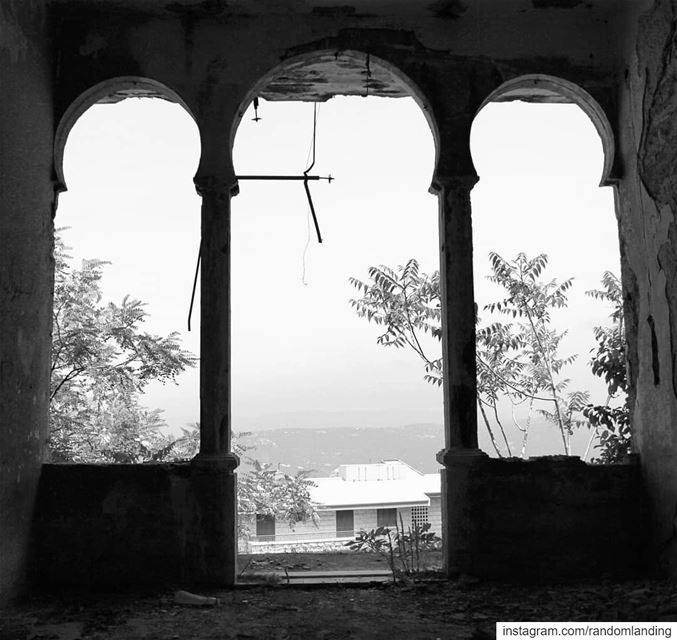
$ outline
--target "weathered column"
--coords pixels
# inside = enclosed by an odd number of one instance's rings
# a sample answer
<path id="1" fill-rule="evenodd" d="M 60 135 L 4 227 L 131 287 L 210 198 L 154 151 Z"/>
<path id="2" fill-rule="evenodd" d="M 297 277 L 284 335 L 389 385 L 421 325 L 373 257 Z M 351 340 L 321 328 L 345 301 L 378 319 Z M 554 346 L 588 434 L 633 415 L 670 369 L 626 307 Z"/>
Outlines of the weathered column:
<path id="1" fill-rule="evenodd" d="M 199 460 L 204 461 L 221 462 L 234 469 L 239 463 L 238 457 L 231 452 L 231 414 L 230 391 L 231 352 L 230 273 L 230 209 L 231 185 L 235 183 L 235 179 L 208 176 L 195 178 L 196 187 L 202 198 L 201 221 L 201 324 L 200 347 L 200 446 Z"/>
<path id="2" fill-rule="evenodd" d="M 474 523 L 468 504 L 474 472 L 488 459 L 479 449 L 477 436 L 475 314 L 473 279 L 473 255 L 470 192 L 477 180 L 477 175 L 464 176 L 436 176 L 432 189 L 439 196 L 440 278 L 442 319 L 443 389 L 444 403 L 445 449 L 438 453 L 437 459 L 444 467 L 441 472 L 445 567 L 448 574 L 472 571 L 475 552 L 473 541 L 476 537 L 473 529 Z"/>
<path id="3" fill-rule="evenodd" d="M 464 177 L 436 177 L 432 188 L 437 192 L 439 200 L 440 277 L 442 317 L 443 390 L 444 398 L 445 439 L 446 449 L 477 449 L 475 331 L 475 310 L 473 280 L 472 232 L 470 192 L 477 180 L 475 175 Z"/>
<path id="4" fill-rule="evenodd" d="M 201 514 L 200 520 L 202 547 L 200 556 L 191 562 L 190 573 L 197 582 L 219 585 L 234 585 L 237 569 L 237 478 L 234 471 L 239 464 L 239 457 L 231 451 L 231 382 L 230 245 L 230 197 L 235 180 L 234 176 L 198 176 L 194 182 L 202 198 L 201 221 L 201 281 L 200 390 L 200 452 L 193 461 L 192 486 L 196 507 Z"/>

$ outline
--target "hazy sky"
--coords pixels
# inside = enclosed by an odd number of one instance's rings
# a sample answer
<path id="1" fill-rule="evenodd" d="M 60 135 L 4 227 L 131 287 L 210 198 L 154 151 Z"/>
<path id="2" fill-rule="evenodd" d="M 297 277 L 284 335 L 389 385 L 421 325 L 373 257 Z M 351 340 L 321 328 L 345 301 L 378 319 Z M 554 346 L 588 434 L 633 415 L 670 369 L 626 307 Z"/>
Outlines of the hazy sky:
<path id="1" fill-rule="evenodd" d="M 437 199 L 428 193 L 434 165 L 434 142 L 422 112 L 411 99 L 338 98 L 320 105 L 315 173 L 333 175 L 336 182 L 311 184 L 324 244 L 317 245 L 301 183 L 240 182 L 240 193 L 233 201 L 232 236 L 233 409 L 235 430 L 284 426 L 373 426 L 442 421 L 441 392 L 423 380 L 423 368 L 412 352 L 384 349 L 376 344 L 378 328 L 357 317 L 347 302 L 354 294 L 348 277 L 366 278 L 369 265 L 399 265 L 416 256 L 427 273 L 438 268 Z M 105 297 L 118 301 L 127 293 L 148 303 L 148 330 L 159 333 L 179 331 L 187 348 L 198 354 L 200 313 L 194 315 L 192 333 L 186 333 L 186 320 L 199 237 L 200 201 L 191 182 L 199 161 L 199 137 L 193 120 L 178 106 L 161 100 L 132 100 L 93 107 L 82 116 L 70 133 L 65 156 L 65 174 L 69 190 L 61 196 L 56 225 L 72 227 L 64 236 L 75 257 L 110 260 L 104 276 Z M 520 251 L 550 254 L 549 277 L 577 277 L 569 308 L 557 314 L 557 327 L 570 329 L 563 353 L 580 353 L 579 363 L 571 368 L 572 388 L 589 388 L 603 402 L 604 386 L 587 371 L 594 324 L 605 324 L 609 309 L 582 294 L 597 285 L 604 269 L 619 270 L 618 243 L 611 188 L 598 188 L 602 167 L 601 143 L 589 119 L 574 105 L 489 104 L 476 118 L 470 143 L 480 180 L 472 193 L 475 254 L 475 289 L 480 307 L 498 295 L 484 277 L 488 271 L 487 253 L 492 250 L 512 258 Z M 237 133 L 234 157 L 236 172 L 299 174 L 306 168 L 312 129 L 313 104 L 261 102 L 258 124 L 247 113 Z M 164 409 L 167 422 L 174 428 L 199 419 L 198 369 L 182 374 L 177 385 L 155 386 L 146 395 L 146 404 Z"/>

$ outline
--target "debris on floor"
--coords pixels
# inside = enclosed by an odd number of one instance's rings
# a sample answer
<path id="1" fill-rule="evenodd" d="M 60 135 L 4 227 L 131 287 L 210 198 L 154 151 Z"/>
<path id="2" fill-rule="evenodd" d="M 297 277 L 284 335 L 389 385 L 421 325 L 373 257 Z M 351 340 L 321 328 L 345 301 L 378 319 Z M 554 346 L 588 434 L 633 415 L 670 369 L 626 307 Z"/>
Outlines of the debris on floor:
<path id="1" fill-rule="evenodd" d="M 458 581 L 425 582 L 399 586 L 391 584 L 352 586 L 338 585 L 260 586 L 253 585 L 215 592 L 213 597 L 189 592 L 149 592 L 60 594 L 36 597 L 1 613 L 0 618 L 0 640 L 392 640 L 397 637 L 421 640 L 489 640 L 495 637 L 496 621 L 677 621 L 677 582 L 651 580 L 582 582 L 575 584 L 527 585 L 484 582 L 468 576 Z"/>
<path id="2" fill-rule="evenodd" d="M 176 604 L 192 606 L 215 606 L 219 604 L 218 598 L 214 597 L 198 595 L 184 590 L 175 591 L 174 597 L 174 601 Z"/>

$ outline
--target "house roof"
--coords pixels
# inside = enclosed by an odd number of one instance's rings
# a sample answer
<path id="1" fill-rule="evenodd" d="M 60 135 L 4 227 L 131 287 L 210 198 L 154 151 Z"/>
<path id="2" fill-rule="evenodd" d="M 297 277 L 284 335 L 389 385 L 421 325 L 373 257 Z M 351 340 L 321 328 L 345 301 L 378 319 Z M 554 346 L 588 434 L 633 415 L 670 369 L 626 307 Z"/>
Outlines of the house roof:
<path id="1" fill-rule="evenodd" d="M 425 494 L 437 496 L 441 494 L 441 477 L 439 471 L 438 473 L 424 474 L 423 479 L 423 490 Z"/>
<path id="2" fill-rule="evenodd" d="M 384 507 L 425 506 L 429 504 L 429 498 L 423 489 L 423 482 L 414 480 L 375 480 L 350 482 L 338 477 L 329 478 L 312 478 L 316 486 L 310 489 L 311 497 L 321 508 L 332 509 L 362 509 Z"/>
<path id="3" fill-rule="evenodd" d="M 441 492 L 440 473 L 424 474 L 399 459 L 388 459 L 377 463 L 340 465 L 331 477 L 309 478 L 316 485 L 309 488 L 312 500 L 320 510 L 389 508 L 417 506 L 429 506 L 431 496 L 439 496 Z"/>

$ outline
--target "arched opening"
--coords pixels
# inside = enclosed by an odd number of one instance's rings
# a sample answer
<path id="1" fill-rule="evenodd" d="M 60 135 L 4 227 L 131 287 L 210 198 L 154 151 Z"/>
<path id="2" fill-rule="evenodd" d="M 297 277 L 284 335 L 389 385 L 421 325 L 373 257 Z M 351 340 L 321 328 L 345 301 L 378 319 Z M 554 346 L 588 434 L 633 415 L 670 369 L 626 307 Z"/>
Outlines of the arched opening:
<path id="1" fill-rule="evenodd" d="M 608 462 L 614 451 L 622 458 L 624 442 L 609 442 L 609 429 L 598 418 L 612 415 L 615 407 L 623 411 L 625 396 L 620 260 L 613 191 L 614 141 L 611 127 L 597 102 L 579 87 L 561 79 L 534 75 L 510 80 L 487 98 L 474 121 L 470 146 L 480 180 L 472 194 L 476 301 L 478 306 L 478 424 L 481 446 L 491 456 L 573 455 Z"/>
<path id="2" fill-rule="evenodd" d="M 319 244 L 302 181 L 239 181 L 239 195 L 232 202 L 232 372 L 233 432 L 253 432 L 243 443 L 256 448 L 244 455 L 272 465 L 269 469 L 294 477 L 301 469 L 310 471 L 310 495 L 320 521 L 290 522 L 273 505 L 249 495 L 240 500 L 240 551 L 255 558 L 278 551 L 335 552 L 361 532 L 384 526 L 409 528 L 427 522 L 441 535 L 440 484 L 435 454 L 444 444 L 441 388 L 427 381 L 424 362 L 408 344 L 386 347 L 376 341 L 388 327 L 366 322 L 369 313 L 382 318 L 388 307 L 359 305 L 389 277 L 401 283 L 405 273 L 397 268 L 418 259 L 421 291 L 425 275 L 439 270 L 438 205 L 428 191 L 436 162 L 434 125 L 426 120 L 427 109 L 410 82 L 384 62 L 361 53 L 331 51 L 295 59 L 272 72 L 251 93 L 243 113 L 234 138 L 234 165 L 237 175 L 301 175 L 312 163 L 313 128 L 316 120 L 315 161 L 311 174 L 336 178 L 331 184 L 321 181 L 309 184 L 323 242 Z M 429 358 L 439 359 L 439 341 L 418 324 L 416 334 Z M 342 556 L 341 562 L 369 569 L 368 556 Z M 240 466 L 238 483 L 247 485 L 253 469 L 246 463 Z M 335 561 L 319 556 L 325 570 L 336 568 Z M 351 285 L 351 277 L 363 282 L 364 288 Z M 406 275 L 412 294 L 415 279 Z M 316 568 L 310 559 L 296 562 Z M 397 283 L 391 293 L 402 298 Z"/>
<path id="3" fill-rule="evenodd" d="M 199 414 L 197 359 L 199 347 L 199 319 L 193 317 L 193 333 L 185 330 L 200 232 L 200 204 L 192 179 L 200 157 L 200 137 L 195 121 L 178 95 L 154 80 L 123 77 L 97 85 L 76 99 L 61 119 L 56 135 L 55 170 L 61 191 L 65 191 L 67 178 L 69 190 L 61 196 L 55 220 L 57 230 L 53 332 L 50 438 L 51 460 L 62 462 L 146 462 L 194 456 Z"/>

